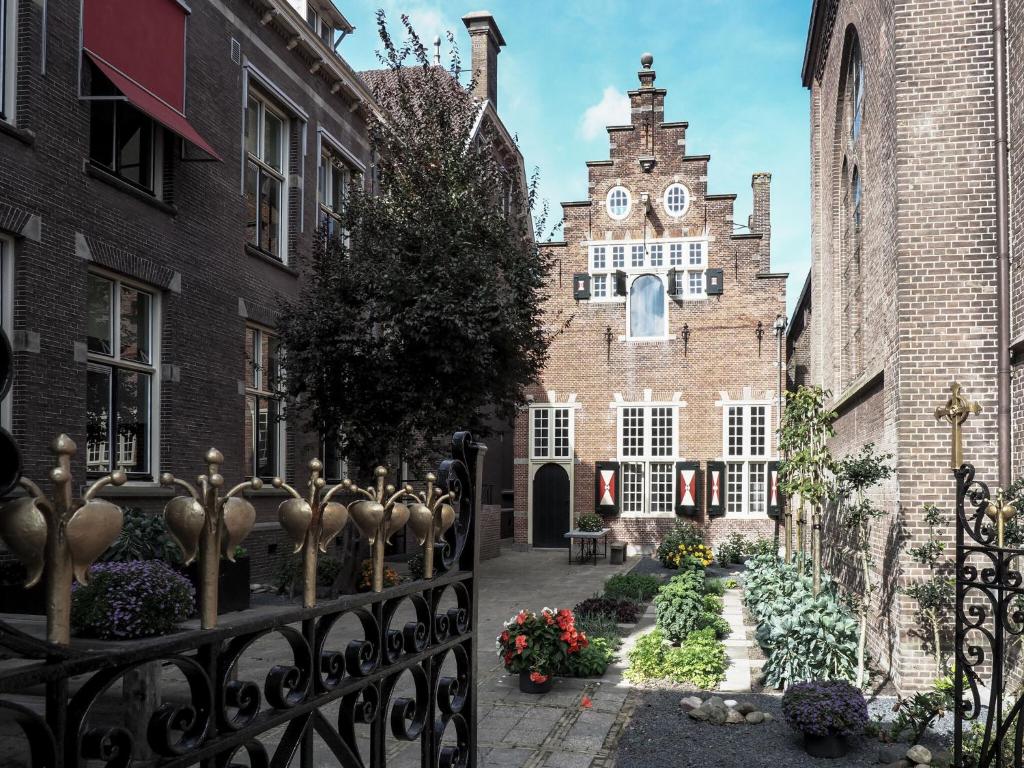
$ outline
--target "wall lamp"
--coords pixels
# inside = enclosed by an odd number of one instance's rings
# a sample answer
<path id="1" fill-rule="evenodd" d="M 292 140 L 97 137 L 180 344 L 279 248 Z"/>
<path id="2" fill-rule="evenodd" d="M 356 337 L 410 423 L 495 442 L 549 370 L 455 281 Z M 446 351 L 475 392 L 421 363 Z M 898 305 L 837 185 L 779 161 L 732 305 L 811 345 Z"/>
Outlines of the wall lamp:
<path id="1" fill-rule="evenodd" d="M 759 357 L 761 356 L 762 342 L 764 334 L 764 327 L 763 322 L 759 320 L 756 325 L 755 332 L 758 344 L 758 353 Z"/>

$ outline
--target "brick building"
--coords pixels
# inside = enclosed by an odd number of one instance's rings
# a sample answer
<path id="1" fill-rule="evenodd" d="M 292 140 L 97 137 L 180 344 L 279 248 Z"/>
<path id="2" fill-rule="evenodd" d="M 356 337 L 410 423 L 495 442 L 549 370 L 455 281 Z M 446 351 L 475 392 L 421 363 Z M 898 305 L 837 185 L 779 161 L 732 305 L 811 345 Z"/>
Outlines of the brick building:
<path id="1" fill-rule="evenodd" d="M 753 213 L 744 229 L 733 224 L 734 195 L 708 192 L 708 155 L 688 154 L 686 123 L 665 121 L 665 90 L 656 86 L 651 56 L 643 56 L 639 88 L 630 91 L 631 124 L 608 127 L 610 159 L 588 162 L 588 198 L 563 204 L 565 240 L 544 245 L 553 263 L 545 311 L 553 338 L 546 370 L 515 430 L 515 539 L 521 546 L 565 547 L 564 534 L 581 514 L 599 512 L 632 551 L 650 551 L 678 519 L 692 519 L 704 527 L 712 543 L 733 530 L 752 535 L 774 533 L 770 488 L 774 465 L 779 376 L 777 344 L 771 327 L 785 307 L 785 275 L 772 272 L 770 261 L 770 174 L 753 174 Z"/>
<path id="2" fill-rule="evenodd" d="M 67 431 L 79 447 L 72 465 L 78 482 L 124 466 L 131 482 L 103 492 L 125 506 L 158 511 L 172 493 L 157 482 L 162 471 L 191 479 L 202 470 L 203 454 L 212 444 L 224 453 L 223 474 L 229 484 L 254 475 L 303 481 L 306 460 L 324 450 L 321 439 L 284 418 L 272 384 L 276 373 L 274 330 L 280 297 L 294 297 L 318 225 L 334 223 L 350 181 L 369 183 L 372 171 L 366 119 L 377 109 L 371 89 L 337 52 L 352 27 L 330 0 L 49 0 L 0 0 L 0 318 L 14 345 L 15 383 L 1 414 L 23 451 L 25 476 L 41 480 L 53 465 L 48 446 L 55 435 Z M 282 493 L 269 487 L 252 495 L 261 517 L 246 545 L 254 554 L 254 580 L 266 581 L 281 538 L 274 514 Z M 343 463 L 328 449 L 324 457 L 330 479 L 340 478 Z M 479 13 L 465 23 L 489 31 L 488 19 Z"/>
<path id="3" fill-rule="evenodd" d="M 950 472 L 950 430 L 933 416 L 955 379 L 985 409 L 965 429 L 964 456 L 977 466 L 981 481 L 997 482 L 997 246 L 993 18 L 990 0 L 909 0 L 815 0 L 802 75 L 811 102 L 812 268 L 791 325 L 789 344 L 792 382 L 818 384 L 829 390 L 839 415 L 833 452 L 840 457 L 870 442 L 895 456 L 895 477 L 876 494 L 888 514 L 876 522 L 871 554 L 883 593 L 876 600 L 870 651 L 904 691 L 928 686 L 935 675 L 922 641 L 913 602 L 900 591 L 919 575 L 906 551 L 925 540 L 922 505 L 934 502 L 948 514 L 951 540 L 956 487 Z M 1018 169 L 1023 149 L 1013 138 L 1022 128 L 1023 7 L 1009 2 L 1010 150 Z M 825 547 L 828 569 L 852 584 L 859 578 L 850 569 L 842 528 L 825 520 Z M 1023 177 L 1017 171 L 1010 178 L 1014 236 L 1010 264 L 1019 264 Z M 1022 272 L 1019 267 L 1011 269 L 1014 349 L 1024 348 L 1024 315 L 1021 308 Z M 1019 365 L 1013 369 L 1014 434 L 1020 434 L 1022 373 Z M 1022 469 L 1020 440 L 1014 440 L 1013 476 Z"/>

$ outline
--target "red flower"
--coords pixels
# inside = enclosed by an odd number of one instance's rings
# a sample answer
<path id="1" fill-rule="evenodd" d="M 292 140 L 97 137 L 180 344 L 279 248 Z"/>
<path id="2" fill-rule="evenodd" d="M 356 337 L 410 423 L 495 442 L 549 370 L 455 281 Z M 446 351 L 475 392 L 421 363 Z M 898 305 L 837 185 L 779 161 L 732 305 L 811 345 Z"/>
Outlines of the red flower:
<path id="1" fill-rule="evenodd" d="M 522 635 L 516 637 L 515 643 L 516 645 L 517 653 L 521 654 L 525 649 L 528 645 L 528 641 L 526 637 Z"/>
<path id="2" fill-rule="evenodd" d="M 592 708 L 592 701 L 589 696 L 584 695 L 581 700 L 581 708 L 588 709 Z"/>
<path id="3" fill-rule="evenodd" d="M 549 676 L 536 671 L 530 672 L 530 680 L 535 683 L 540 684 L 546 682 L 549 678 Z"/>
<path id="4" fill-rule="evenodd" d="M 504 661 L 506 665 L 510 664 L 515 655 L 511 651 L 504 653 Z"/>
<path id="5" fill-rule="evenodd" d="M 520 611 L 516 617 L 516 621 L 519 626 L 523 625 L 527 618 L 525 611 Z"/>
<path id="6" fill-rule="evenodd" d="M 506 630 L 501 633 L 500 639 L 502 643 L 507 643 L 510 635 L 508 630 Z"/>

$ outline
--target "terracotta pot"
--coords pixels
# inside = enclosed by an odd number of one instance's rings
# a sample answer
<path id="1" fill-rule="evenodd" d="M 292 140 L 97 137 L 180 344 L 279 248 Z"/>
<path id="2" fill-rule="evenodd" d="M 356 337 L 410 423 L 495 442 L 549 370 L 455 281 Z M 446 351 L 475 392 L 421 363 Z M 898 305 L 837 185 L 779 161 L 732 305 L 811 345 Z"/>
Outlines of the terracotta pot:
<path id="1" fill-rule="evenodd" d="M 804 749 L 811 757 L 833 759 L 845 756 L 848 750 L 846 737 L 837 735 L 828 735 L 824 736 L 804 733 Z"/>
<path id="2" fill-rule="evenodd" d="M 549 676 L 543 683 L 537 683 L 531 680 L 529 671 L 520 672 L 519 683 L 519 687 L 521 692 L 533 694 L 542 694 L 551 690 L 553 683 L 553 676 Z"/>

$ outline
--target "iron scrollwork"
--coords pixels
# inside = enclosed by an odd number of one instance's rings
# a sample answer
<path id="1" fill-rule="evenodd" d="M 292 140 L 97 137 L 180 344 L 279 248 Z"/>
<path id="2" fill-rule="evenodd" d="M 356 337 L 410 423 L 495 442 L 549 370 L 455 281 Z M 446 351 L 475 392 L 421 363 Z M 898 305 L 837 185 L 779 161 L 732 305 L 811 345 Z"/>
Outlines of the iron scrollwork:
<path id="1" fill-rule="evenodd" d="M 475 706 L 472 674 L 476 650 L 474 571 L 477 445 L 467 433 L 454 440 L 453 455 L 437 472 L 439 492 L 448 495 L 457 517 L 444 535 L 438 575 L 375 592 L 341 597 L 312 606 L 279 607 L 251 619 L 223 621 L 216 628 L 196 629 L 147 640 L 62 647 L 27 638 L 0 621 L 4 655 L 23 661 L 0 670 L 0 718 L 21 730 L 26 754 L 17 757 L 32 768 L 80 768 L 87 764 L 118 768 L 140 763 L 166 768 L 204 764 L 227 768 L 247 763 L 253 768 L 290 764 L 313 768 L 316 750 L 327 750 L 343 768 L 384 768 L 398 744 L 412 742 L 424 766 L 475 767 Z M 180 681 L 159 693 L 159 704 L 141 717 L 119 698 L 120 682 L 145 670 Z M 281 648 L 253 671 L 254 648 L 266 649 L 272 640 Z M 26 692 L 41 691 L 38 708 L 23 705 Z M 322 531 L 306 530 L 304 540 L 317 546 Z M 198 491 L 189 501 L 207 501 Z"/>

